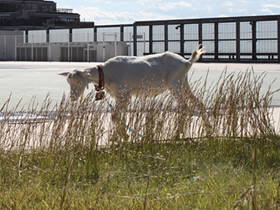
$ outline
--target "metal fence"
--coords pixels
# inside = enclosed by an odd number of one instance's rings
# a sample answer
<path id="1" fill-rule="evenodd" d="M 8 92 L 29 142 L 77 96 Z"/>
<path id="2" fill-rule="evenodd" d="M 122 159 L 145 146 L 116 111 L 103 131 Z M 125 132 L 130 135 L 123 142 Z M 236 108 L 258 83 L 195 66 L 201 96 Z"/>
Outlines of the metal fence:
<path id="1" fill-rule="evenodd" d="M 178 20 L 152 21 L 142 21 L 126 25 L 103 25 L 92 28 L 78 29 L 65 29 L 61 30 L 55 29 L 28 31 L 18 32 L 13 36 L 10 31 L 7 35 L 4 32 L 0 33 L 0 60 L 49 61 L 104 61 L 111 57 L 118 55 L 132 55 L 139 56 L 167 51 L 174 52 L 186 57 L 189 57 L 193 50 L 198 44 L 202 44 L 206 48 L 207 54 L 202 57 L 200 61 L 211 62 L 280 62 L 280 15 L 272 16 L 235 17 L 229 18 L 188 19 Z"/>
<path id="2" fill-rule="evenodd" d="M 145 40 L 146 46 L 143 54 L 151 54 L 169 50 L 180 54 L 184 56 L 189 56 L 194 48 L 194 47 L 201 43 L 207 50 L 207 54 L 202 57 L 201 61 L 214 62 L 280 62 L 280 15 L 273 16 L 263 16 L 243 17 L 200 19 L 179 20 L 161 21 L 152 21 L 136 22 L 134 32 L 136 34 L 146 31 L 148 40 Z M 134 40 L 135 47 L 134 52 L 135 55 L 142 55 L 144 42 L 140 40 Z"/>

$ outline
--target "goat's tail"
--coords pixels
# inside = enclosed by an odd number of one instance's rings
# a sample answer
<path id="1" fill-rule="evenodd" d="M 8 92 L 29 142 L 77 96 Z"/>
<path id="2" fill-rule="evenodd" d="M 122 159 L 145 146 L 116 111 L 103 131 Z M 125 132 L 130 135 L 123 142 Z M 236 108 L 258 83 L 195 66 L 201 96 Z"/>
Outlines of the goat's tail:
<path id="1" fill-rule="evenodd" d="M 206 53 L 206 52 L 204 48 L 201 48 L 201 43 L 192 53 L 192 55 L 190 59 L 191 63 L 193 63 L 199 60 L 201 55 Z"/>

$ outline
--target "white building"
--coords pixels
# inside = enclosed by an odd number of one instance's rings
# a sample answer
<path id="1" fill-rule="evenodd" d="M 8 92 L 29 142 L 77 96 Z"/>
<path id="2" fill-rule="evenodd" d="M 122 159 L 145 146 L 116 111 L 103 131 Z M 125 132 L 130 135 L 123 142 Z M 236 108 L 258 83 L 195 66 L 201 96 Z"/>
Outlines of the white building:
<path id="1" fill-rule="evenodd" d="M 0 60 L 19 61 L 57 61 L 80 62 L 102 62 L 108 60 L 108 59 L 118 55 L 128 55 L 128 49 L 129 47 L 126 42 L 116 40 L 112 41 L 92 42 L 94 41 L 75 42 L 63 41 L 57 41 L 47 42 L 47 39 L 39 40 L 41 39 L 30 39 L 30 37 L 26 38 L 23 31 L 0 31 Z"/>

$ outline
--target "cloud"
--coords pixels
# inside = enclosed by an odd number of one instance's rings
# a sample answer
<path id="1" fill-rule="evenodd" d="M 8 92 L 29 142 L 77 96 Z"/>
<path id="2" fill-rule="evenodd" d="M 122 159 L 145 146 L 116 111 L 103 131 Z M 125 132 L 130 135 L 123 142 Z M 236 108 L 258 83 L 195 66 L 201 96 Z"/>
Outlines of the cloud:
<path id="1" fill-rule="evenodd" d="M 178 8 L 189 8 L 193 6 L 189 3 L 185 1 L 171 1 L 153 0 L 154 1 L 148 0 L 137 0 L 137 3 L 145 7 L 154 8 L 156 8 L 163 11 L 167 11 L 172 10 Z"/>
<path id="2" fill-rule="evenodd" d="M 168 2 L 157 5 L 159 6 L 159 9 L 166 11 L 178 8 L 189 8 L 193 6 L 189 3 L 184 1 L 179 1 L 181 2 Z"/>
<path id="3" fill-rule="evenodd" d="M 236 12 L 243 13 L 247 13 L 249 11 L 245 8 L 240 8 L 236 10 L 238 11 Z"/>
<path id="4" fill-rule="evenodd" d="M 227 1 L 223 4 L 223 6 L 228 7 L 233 7 L 233 2 Z"/>
<path id="5" fill-rule="evenodd" d="M 159 1 L 161 0 L 156 0 L 150 1 L 152 0 L 137 0 L 136 2 L 141 5 L 144 6 L 145 6 L 149 5 L 150 6 L 148 7 L 153 6 L 153 7 L 159 4 L 160 2 Z"/>
<path id="6" fill-rule="evenodd" d="M 227 1 L 223 4 L 222 5 L 222 6 L 227 8 L 230 13 L 247 13 L 248 11 L 247 9 L 243 7 L 244 8 L 241 8 L 236 5 L 233 4 L 235 3 L 231 1 Z"/>
<path id="7" fill-rule="evenodd" d="M 167 15 L 163 15 L 158 13 L 150 12 L 142 12 L 144 11 L 134 12 L 127 11 L 119 12 L 111 12 L 100 9 L 102 8 L 94 7 L 80 7 L 79 9 L 75 9 L 74 13 L 75 12 L 79 13 L 81 16 L 81 20 L 92 21 L 94 21 L 96 25 L 111 24 L 131 24 L 135 22 L 135 21 L 152 20 L 173 19 L 177 18 L 178 17 Z"/>
<path id="8" fill-rule="evenodd" d="M 224 14 L 219 14 L 221 15 L 216 16 L 221 18 L 230 17 Z"/>
<path id="9" fill-rule="evenodd" d="M 81 20 L 93 21 L 97 24 L 131 24 L 136 21 L 149 20 L 156 20 L 177 19 L 181 17 L 178 14 L 188 8 L 192 8 L 192 5 L 186 1 L 177 0 L 173 1 L 167 0 L 129 0 L 119 0 L 115 2 L 112 1 L 112 4 L 107 4 L 107 2 L 111 2 L 111 0 L 103 0 L 105 1 L 97 0 L 91 0 L 97 3 L 96 5 L 87 7 L 82 5 L 73 11 L 81 14 Z M 174 10 L 179 11 L 174 14 Z M 85 1 L 90 1 L 88 0 L 82 0 Z"/>
<path id="10" fill-rule="evenodd" d="M 204 6 L 200 9 L 208 12 L 212 12 L 213 11 L 213 7 L 210 5 L 206 5 Z"/>
<path id="11" fill-rule="evenodd" d="M 264 4 L 262 7 L 261 12 L 269 14 L 275 14 L 273 11 L 273 9 L 280 9 L 280 5 L 274 4 Z"/>
<path id="12" fill-rule="evenodd" d="M 262 5 L 266 8 L 269 8 L 280 9 L 280 5 L 272 4 L 266 4 Z"/>

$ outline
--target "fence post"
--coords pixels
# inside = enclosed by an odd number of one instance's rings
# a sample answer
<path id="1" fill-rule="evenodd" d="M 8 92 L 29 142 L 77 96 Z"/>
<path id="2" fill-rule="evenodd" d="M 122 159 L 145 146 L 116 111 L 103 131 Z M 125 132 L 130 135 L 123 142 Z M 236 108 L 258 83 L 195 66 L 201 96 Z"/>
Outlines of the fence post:
<path id="1" fill-rule="evenodd" d="M 69 42 L 72 42 L 73 40 L 72 33 L 73 35 L 72 31 L 73 33 L 73 29 L 71 27 L 69 30 Z"/>
<path id="2" fill-rule="evenodd" d="M 124 27 L 122 24 L 120 27 L 120 41 L 123 42 L 124 40 Z"/>
<path id="3" fill-rule="evenodd" d="M 203 39 L 202 35 L 203 31 L 202 30 L 202 24 L 200 21 L 198 29 L 199 37 L 199 41 L 198 39 L 200 45 L 201 43 L 202 45 L 202 37 Z"/>
<path id="4" fill-rule="evenodd" d="M 252 59 L 255 60 L 257 59 L 256 52 L 257 52 L 256 45 L 257 40 L 256 37 L 256 21 L 251 21 L 250 23 L 252 27 Z"/>
<path id="5" fill-rule="evenodd" d="M 168 25 L 166 22 L 164 25 L 164 47 L 165 51 L 168 51 Z"/>
<path id="6" fill-rule="evenodd" d="M 97 42 L 97 27 L 94 27 L 94 42 Z"/>
<path id="7" fill-rule="evenodd" d="M 137 56 L 137 26 L 134 22 L 133 29 L 133 46 L 134 44 L 133 52 L 134 50 L 133 55 L 136 56 Z"/>
<path id="8" fill-rule="evenodd" d="M 215 60 L 218 60 L 219 58 L 218 53 L 219 55 L 219 24 L 220 23 L 216 22 L 214 24 L 214 35 L 215 49 L 214 47 L 215 55 Z"/>
<path id="9" fill-rule="evenodd" d="M 48 28 L 46 31 L 46 42 L 49 43 L 50 41 L 49 37 L 50 31 Z"/>
<path id="10" fill-rule="evenodd" d="M 184 55 L 184 24 L 180 24 L 180 53 L 183 57 Z"/>
<path id="11" fill-rule="evenodd" d="M 25 43 L 29 43 L 28 37 L 29 33 L 28 35 L 29 31 L 27 30 L 25 30 Z"/>
<path id="12" fill-rule="evenodd" d="M 149 54 L 152 54 L 153 52 L 153 25 L 149 25 Z"/>
<path id="13" fill-rule="evenodd" d="M 15 61 L 17 61 L 17 34 L 15 34 Z"/>
<path id="14" fill-rule="evenodd" d="M 236 59 L 238 63 L 240 60 L 240 21 L 236 21 Z"/>
<path id="15" fill-rule="evenodd" d="M 277 35 L 278 43 L 278 61 L 280 64 L 280 19 L 278 19 L 278 23 L 277 26 L 278 24 L 277 29 L 277 31 L 278 33 L 277 32 L 278 36 Z"/>

